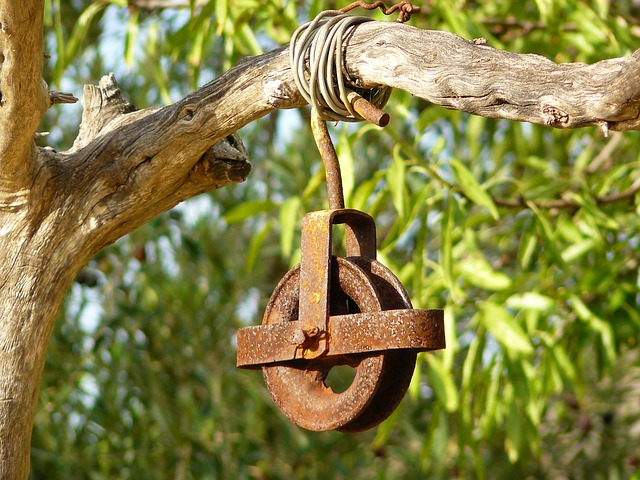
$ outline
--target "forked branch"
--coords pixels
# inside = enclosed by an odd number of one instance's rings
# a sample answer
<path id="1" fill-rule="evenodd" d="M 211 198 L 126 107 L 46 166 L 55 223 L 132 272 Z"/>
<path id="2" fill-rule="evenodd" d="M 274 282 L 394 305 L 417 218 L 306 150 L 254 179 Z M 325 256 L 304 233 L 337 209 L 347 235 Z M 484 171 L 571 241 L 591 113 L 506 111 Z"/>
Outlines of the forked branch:
<path id="1" fill-rule="evenodd" d="M 542 124 L 560 128 L 595 126 L 608 130 L 640 130 L 640 50 L 628 57 L 606 60 L 592 65 L 576 64 L 558 64 L 538 55 L 512 53 L 473 43 L 451 33 L 423 30 L 392 22 L 367 22 L 354 28 L 345 48 L 345 63 L 347 72 L 358 87 L 369 88 L 387 86 L 407 91 L 436 105 L 482 116 Z M 167 189 L 167 179 L 178 185 L 187 178 L 194 182 L 194 167 L 207 149 L 243 126 L 277 109 L 302 107 L 306 102 L 297 89 L 289 63 L 288 47 L 259 56 L 246 59 L 225 74 L 173 105 L 123 115 L 124 122 L 114 121 L 96 137 L 92 134 L 76 143 L 85 147 L 74 152 L 73 164 L 99 172 L 131 172 L 134 167 L 136 175 L 124 175 L 118 185 L 119 192 L 144 190 L 145 194 L 131 205 L 135 211 L 125 213 L 120 195 L 112 195 L 108 181 L 101 212 L 106 216 L 93 225 L 107 225 L 114 211 L 123 220 L 119 224 L 136 225 L 135 217 L 160 205 L 168 207 L 187 197 Z M 81 159 L 83 152 L 91 152 L 93 162 Z M 85 174 L 82 178 L 96 179 L 95 174 Z M 209 177 L 208 184 L 215 186 L 215 180 Z M 114 146 L 122 146 L 122 151 L 116 152 Z"/>

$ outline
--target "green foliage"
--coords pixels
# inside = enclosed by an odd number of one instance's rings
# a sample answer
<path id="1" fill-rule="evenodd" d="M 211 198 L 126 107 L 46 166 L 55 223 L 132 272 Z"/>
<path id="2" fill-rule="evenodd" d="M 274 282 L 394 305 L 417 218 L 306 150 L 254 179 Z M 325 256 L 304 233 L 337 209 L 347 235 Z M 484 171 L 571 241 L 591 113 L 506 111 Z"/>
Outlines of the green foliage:
<path id="1" fill-rule="evenodd" d="M 396 91 L 388 108 L 393 120 L 385 129 L 363 125 L 339 126 L 333 129 L 344 172 L 348 205 L 371 213 L 377 220 L 381 260 L 400 276 L 417 308 L 445 308 L 447 350 L 421 355 L 409 394 L 397 412 L 374 431 L 355 435 L 307 433 L 290 424 L 272 404 L 259 374 L 235 370 L 234 332 L 239 326 L 258 323 L 271 290 L 298 257 L 299 225 L 303 212 L 326 207 L 322 173 L 305 112 L 279 112 L 240 131 L 255 165 L 248 182 L 193 199 L 128 236 L 92 260 L 70 292 L 53 335 L 33 443 L 32 478 L 637 478 L 640 461 L 640 361 L 637 351 L 640 334 L 640 194 L 611 201 L 613 196 L 629 190 L 639 177 L 638 133 L 613 133 L 607 139 L 596 129 L 561 131 L 533 125 L 483 119 L 432 106 Z M 257 54 L 287 42 L 298 22 L 337 2 L 190 1 L 184 9 L 146 10 L 125 2 L 48 1 L 49 80 L 59 89 L 76 89 L 113 69 L 126 95 L 139 106 L 171 102 L 226 70 L 243 56 Z M 466 38 L 484 37 L 495 48 L 538 53 L 557 61 L 591 62 L 631 53 L 639 43 L 640 24 L 636 2 L 559 0 L 475 2 L 429 1 L 426 14 L 411 21 L 419 27 L 451 31 Z M 65 106 L 57 108 L 46 121 L 55 147 L 68 146 L 75 133 Z"/>

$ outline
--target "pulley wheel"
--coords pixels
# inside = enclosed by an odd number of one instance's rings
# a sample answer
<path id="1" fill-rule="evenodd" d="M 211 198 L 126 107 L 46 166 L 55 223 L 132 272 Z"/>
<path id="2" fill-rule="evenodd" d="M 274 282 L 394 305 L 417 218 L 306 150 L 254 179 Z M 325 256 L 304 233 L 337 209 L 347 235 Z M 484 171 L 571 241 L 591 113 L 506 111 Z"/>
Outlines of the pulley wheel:
<path id="1" fill-rule="evenodd" d="M 410 350 L 389 350 L 370 354 L 357 354 L 309 360 L 298 360 L 282 365 L 263 366 L 263 373 L 267 387 L 276 405 L 292 421 L 302 427 L 314 431 L 336 430 L 354 432 L 374 427 L 390 415 L 406 393 L 415 365 L 416 353 Z M 361 257 L 332 257 L 331 299 L 330 314 L 335 315 L 396 309 L 411 308 L 406 292 L 395 276 L 379 262 Z M 272 294 L 263 319 L 264 324 L 298 320 L 300 267 L 296 266 L 285 275 Z M 350 386 L 340 394 L 335 392 L 324 383 L 331 369 L 340 365 L 347 365 L 355 369 L 355 376 Z"/>

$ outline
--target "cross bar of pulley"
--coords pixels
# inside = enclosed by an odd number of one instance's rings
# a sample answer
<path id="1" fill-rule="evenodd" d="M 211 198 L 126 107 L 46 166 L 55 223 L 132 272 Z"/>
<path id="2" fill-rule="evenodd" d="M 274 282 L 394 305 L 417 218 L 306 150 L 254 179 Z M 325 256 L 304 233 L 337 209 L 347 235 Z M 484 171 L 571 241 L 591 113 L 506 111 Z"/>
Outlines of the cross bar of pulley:
<path id="1" fill-rule="evenodd" d="M 401 309 L 333 316 L 329 318 L 328 332 L 326 332 L 328 348 L 318 355 L 317 343 L 314 338 L 319 332 L 313 327 L 300 320 L 246 327 L 237 331 L 237 368 L 256 369 L 265 366 L 298 360 L 307 360 L 318 358 L 330 360 L 338 356 L 354 354 L 373 354 L 395 349 L 410 349 L 416 351 L 431 351 L 445 348 L 444 315 L 442 310 L 413 309 Z"/>

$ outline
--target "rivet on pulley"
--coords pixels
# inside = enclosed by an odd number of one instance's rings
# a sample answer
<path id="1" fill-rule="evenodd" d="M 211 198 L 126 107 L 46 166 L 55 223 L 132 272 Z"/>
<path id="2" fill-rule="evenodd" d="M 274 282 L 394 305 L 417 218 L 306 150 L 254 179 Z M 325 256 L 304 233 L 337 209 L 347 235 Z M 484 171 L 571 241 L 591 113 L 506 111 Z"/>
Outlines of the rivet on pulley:
<path id="1" fill-rule="evenodd" d="M 351 95 L 338 72 L 343 70 L 341 63 L 329 68 L 327 84 L 317 87 L 318 65 L 328 63 L 319 59 L 323 55 L 339 59 L 343 57 L 323 47 L 328 44 L 341 53 L 341 38 L 352 25 L 368 20 L 331 11 L 321 13 L 314 21 L 298 29 L 291 40 L 292 69 L 300 90 L 308 92 L 312 107 L 312 129 L 326 171 L 330 210 L 311 212 L 304 216 L 302 224 L 301 263 L 287 273 L 272 294 L 261 325 L 242 328 L 237 333 L 237 365 L 241 368 L 262 368 L 267 387 L 275 403 L 286 416 L 301 427 L 316 431 L 333 430 L 352 432 L 374 427 L 390 415 L 404 396 L 411 380 L 418 352 L 445 348 L 443 310 L 414 310 L 405 290 L 395 275 L 376 260 L 376 232 L 374 220 L 364 212 L 345 208 L 339 163 L 325 124 L 325 119 L 354 121 L 362 119 L 349 102 L 356 99 L 359 109 L 374 118 L 388 118 L 380 108 L 388 100 L 389 91 L 370 94 L 376 101 L 371 103 L 360 95 Z M 325 384 L 331 368 L 347 364 L 355 370 L 353 381 L 345 391 L 338 394 Z M 333 226 L 337 224 L 345 224 L 346 257 L 332 256 Z M 311 62 L 311 87 L 304 84 L 304 58 Z M 329 92 L 335 85 L 340 89 L 340 98 Z M 339 114 L 326 115 L 326 109 L 340 110 Z"/>

